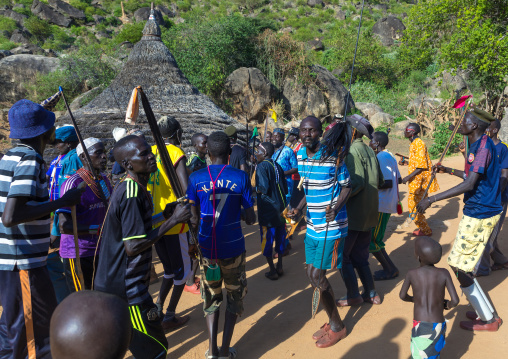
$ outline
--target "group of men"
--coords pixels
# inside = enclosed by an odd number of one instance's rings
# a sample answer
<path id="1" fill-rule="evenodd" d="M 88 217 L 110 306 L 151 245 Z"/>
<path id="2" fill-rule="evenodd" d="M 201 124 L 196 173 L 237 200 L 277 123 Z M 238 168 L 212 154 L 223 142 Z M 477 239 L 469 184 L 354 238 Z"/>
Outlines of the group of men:
<path id="1" fill-rule="evenodd" d="M 384 248 L 384 233 L 391 214 L 399 212 L 398 183 L 409 183 L 409 211 L 416 214 L 414 235 L 421 238 L 432 234 L 423 214 L 431 203 L 465 193 L 464 215 L 448 261 L 475 311 L 468 314 L 469 322 L 460 322 L 463 329 L 496 331 L 502 322 L 474 277 L 482 259 L 492 255 L 495 269 L 508 267 L 508 259 L 501 254 L 496 241 L 508 201 L 504 198 L 508 169 L 508 150 L 497 146 L 498 121 L 482 110 L 468 111 L 459 132 L 470 139 L 465 172 L 432 165 L 418 125 L 409 123 L 404 134 L 410 141 L 409 175 L 402 179 L 393 156 L 387 150 L 388 134 L 375 131 L 367 120 L 359 115 L 337 118 L 324 134 L 321 120 L 309 115 L 285 137 L 285 130 L 276 127 L 251 153 L 237 143 L 237 129 L 231 126 L 220 132 L 193 135 L 191 140 L 196 152 L 187 158 L 181 147 L 183 131 L 176 118 L 164 116 L 157 122 L 185 198 L 178 198 L 161 161 L 160 147 L 148 145 L 142 133 L 127 135 L 117 140 L 112 153 L 119 177 L 113 187 L 104 172 L 108 160 L 103 142 L 91 137 L 79 144 L 73 126 L 56 129 L 54 113 L 28 100 L 20 100 L 9 110 L 10 137 L 21 142 L 1 159 L 0 202 L 1 221 L 0 264 L 0 301 L 4 310 L 0 322 L 0 358 L 91 357 L 93 351 L 85 345 L 74 345 L 84 334 L 71 328 L 88 326 L 90 315 L 84 311 L 68 321 L 74 307 L 93 302 L 104 306 L 95 309 L 105 322 L 89 336 L 109 349 L 97 352 L 98 357 L 115 357 L 128 348 L 136 358 L 165 358 L 169 346 L 164 333 L 184 325 L 190 318 L 176 316 L 176 309 L 184 290 L 202 295 L 209 340 L 206 358 L 235 358 L 238 352 L 230 344 L 237 318 L 243 313 L 243 300 L 247 292 L 245 241 L 240 223 L 255 224 L 254 205 L 257 201 L 261 248 L 269 267 L 266 277 L 274 281 L 284 275 L 282 260 L 290 244 L 285 225 L 296 225 L 306 217 L 305 258 L 307 275 L 329 319 L 312 337 L 318 348 L 328 348 L 347 336 L 347 330 L 336 307 L 382 303 L 373 282 L 395 278 L 400 274 Z M 425 189 L 438 190 L 437 182 L 431 180 L 432 170 L 462 176 L 465 183 L 428 198 Z M 164 268 L 163 281 L 155 304 L 149 292 L 153 246 Z M 332 269 L 339 269 L 348 292 L 337 300 L 326 274 Z M 223 283 L 228 294 L 221 347 L 217 341 Z M 120 315 L 129 315 L 131 330 L 118 333 L 107 330 Z M 46 172 L 42 154 L 50 143 L 60 152 Z M 384 268 L 372 275 L 369 264 L 370 251 Z M 198 243 L 194 243 L 189 231 L 197 233 Z M 249 178 L 251 163 L 255 163 L 255 173 Z M 425 261 L 426 266 L 435 263 L 436 256 Z M 172 289 L 169 305 L 164 313 L 166 299 Z M 359 292 L 357 274 L 364 288 Z M 107 315 L 105 308 L 119 315 Z"/>

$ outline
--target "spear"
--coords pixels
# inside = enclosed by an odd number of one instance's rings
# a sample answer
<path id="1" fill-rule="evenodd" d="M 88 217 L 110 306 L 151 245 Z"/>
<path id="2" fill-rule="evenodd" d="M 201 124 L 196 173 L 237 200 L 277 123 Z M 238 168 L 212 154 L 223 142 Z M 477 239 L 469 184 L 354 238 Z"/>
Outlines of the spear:
<path id="1" fill-rule="evenodd" d="M 466 95 L 457 100 L 453 106 L 454 109 L 462 108 L 465 104 L 465 108 L 461 117 L 457 122 L 440 157 L 440 158 L 436 165 L 440 165 L 449 149 L 454 138 L 465 116 L 470 105 L 471 101 L 466 101 L 473 96 L 471 95 Z M 433 169 L 431 177 L 422 198 L 424 200 L 436 176 L 436 169 Z M 416 218 L 418 211 L 417 213 L 416 206 L 410 214 L 410 219 L 413 220 Z"/>
<path id="2" fill-rule="evenodd" d="M 163 138 L 162 136 L 155 117 L 148 99 L 141 86 L 137 86 L 136 88 L 140 95 L 142 103 L 152 135 L 156 144 L 158 152 L 160 156 L 161 162 L 168 178 L 172 189 L 174 191 L 177 198 L 181 198 L 185 196 L 185 194 L 175 169 L 168 152 Z M 189 220 L 187 223 L 189 227 L 190 237 L 190 243 L 196 246 L 198 255 L 198 259 L 202 262 L 202 255 L 197 238 L 196 233 L 191 229 L 193 228 Z"/>

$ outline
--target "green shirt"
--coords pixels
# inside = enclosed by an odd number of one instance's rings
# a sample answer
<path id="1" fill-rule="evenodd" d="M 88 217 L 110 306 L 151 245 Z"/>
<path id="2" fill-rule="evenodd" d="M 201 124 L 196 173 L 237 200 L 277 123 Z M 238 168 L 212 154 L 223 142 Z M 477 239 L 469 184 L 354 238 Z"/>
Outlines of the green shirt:
<path id="1" fill-rule="evenodd" d="M 350 151 L 346 158 L 346 165 L 351 178 L 352 190 L 351 194 L 346 204 L 349 226 L 349 230 L 360 231 L 369 231 L 377 225 L 378 213 L 378 187 L 384 183 L 384 179 L 376 156 L 373 150 L 364 143 L 362 139 L 355 139 L 350 147 Z"/>

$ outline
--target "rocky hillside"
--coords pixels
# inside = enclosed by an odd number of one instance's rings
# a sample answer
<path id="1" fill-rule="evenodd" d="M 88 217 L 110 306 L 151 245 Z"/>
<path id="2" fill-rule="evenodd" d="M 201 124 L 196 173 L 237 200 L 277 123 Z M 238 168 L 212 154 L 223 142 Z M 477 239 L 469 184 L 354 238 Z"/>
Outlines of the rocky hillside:
<path id="1" fill-rule="evenodd" d="M 261 124 L 269 108 L 275 109 L 286 122 L 295 121 L 311 113 L 325 121 L 344 110 L 357 30 L 361 15 L 362 2 L 358 0 L 159 0 L 155 2 L 157 22 L 161 25 L 163 41 L 173 54 L 181 70 L 190 82 L 236 119 Z M 141 31 L 148 17 L 150 3 L 136 0 L 0 0 L 0 107 L 7 107 L 18 99 L 24 97 L 39 101 L 54 93 L 60 84 L 78 109 L 103 91 L 118 73 L 132 48 L 141 37 Z M 418 4 L 416 0 L 374 0 L 365 2 L 358 51 L 349 106 L 365 115 L 377 127 L 386 127 L 416 117 L 421 110 L 432 111 L 460 91 L 474 93 L 476 97 L 501 115 L 504 107 L 503 94 L 487 92 L 472 71 L 443 71 L 442 60 L 436 56 L 417 68 L 402 41 Z"/>

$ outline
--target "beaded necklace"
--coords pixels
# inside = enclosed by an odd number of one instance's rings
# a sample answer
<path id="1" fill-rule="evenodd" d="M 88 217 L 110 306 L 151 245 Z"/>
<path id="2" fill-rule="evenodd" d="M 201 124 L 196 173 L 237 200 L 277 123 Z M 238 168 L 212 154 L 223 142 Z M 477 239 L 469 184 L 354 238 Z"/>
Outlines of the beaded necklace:
<path id="1" fill-rule="evenodd" d="M 106 184 L 103 178 L 97 182 L 95 180 L 92 175 L 92 173 L 83 167 L 76 171 L 76 172 L 90 188 L 97 198 L 101 199 L 101 192 L 98 186 L 100 184 L 101 188 L 106 200 L 109 200 L 110 194 Z M 103 177 L 102 175 L 101 173 L 101 177 Z"/>

